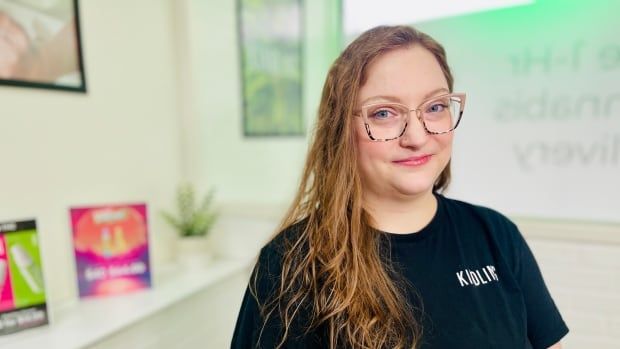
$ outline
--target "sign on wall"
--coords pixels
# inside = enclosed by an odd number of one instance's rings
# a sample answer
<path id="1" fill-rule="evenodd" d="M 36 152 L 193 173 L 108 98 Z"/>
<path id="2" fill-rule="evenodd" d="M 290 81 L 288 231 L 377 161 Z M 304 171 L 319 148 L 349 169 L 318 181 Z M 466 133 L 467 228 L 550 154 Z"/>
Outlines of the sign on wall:
<path id="1" fill-rule="evenodd" d="M 0 336 L 48 324 L 48 315 L 46 303 L 46 298 L 39 244 L 37 235 L 36 224 L 34 220 L 14 221 L 0 223 Z"/>
<path id="2" fill-rule="evenodd" d="M 302 99 L 302 61 L 303 5 L 302 0 L 238 0 L 238 16 L 243 104 L 243 127 L 245 136 L 304 135 Z"/>

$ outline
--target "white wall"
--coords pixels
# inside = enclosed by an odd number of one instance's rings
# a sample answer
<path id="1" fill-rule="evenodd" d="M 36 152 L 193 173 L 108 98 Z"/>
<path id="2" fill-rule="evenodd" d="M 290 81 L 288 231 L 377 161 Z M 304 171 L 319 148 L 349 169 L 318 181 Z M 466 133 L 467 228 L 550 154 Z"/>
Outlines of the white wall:
<path id="1" fill-rule="evenodd" d="M 167 261 L 171 257 L 166 247 L 170 236 L 155 211 L 168 206 L 180 176 L 180 156 L 175 52 L 173 42 L 171 2 L 166 0 L 107 0 L 103 1 L 80 1 L 81 26 L 88 93 L 84 94 L 0 86 L 0 157 L 3 165 L 0 174 L 0 221 L 33 217 L 37 219 L 42 249 L 49 301 L 54 305 L 75 298 L 77 294 L 68 207 L 76 205 L 142 201 L 149 204 L 152 261 L 156 265 Z"/>
<path id="2" fill-rule="evenodd" d="M 583 242 L 551 240 L 539 238 L 531 238 L 528 242 L 540 266 L 547 285 L 570 330 L 569 334 L 562 340 L 564 349 L 592 348 L 605 349 L 619 348 L 620 339 L 620 245 L 595 242 Z"/>

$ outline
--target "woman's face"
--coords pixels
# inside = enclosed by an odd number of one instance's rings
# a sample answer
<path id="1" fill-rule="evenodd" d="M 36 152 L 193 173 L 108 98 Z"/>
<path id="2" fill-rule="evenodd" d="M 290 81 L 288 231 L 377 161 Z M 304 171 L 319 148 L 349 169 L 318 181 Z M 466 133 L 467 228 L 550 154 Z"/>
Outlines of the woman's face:
<path id="1" fill-rule="evenodd" d="M 435 182 L 450 159 L 453 136 L 452 132 L 439 135 L 428 134 L 412 110 L 405 133 L 399 138 L 391 141 L 377 142 L 371 140 L 366 131 L 363 118 L 354 117 L 358 150 L 358 162 L 364 189 L 364 195 L 371 195 L 376 198 L 408 198 L 430 194 Z M 449 93 L 447 81 L 436 59 L 431 52 L 416 44 L 412 47 L 394 50 L 381 55 L 372 62 L 367 69 L 367 78 L 365 84 L 361 87 L 357 103 L 357 110 L 364 105 L 385 102 L 397 102 L 415 109 L 429 98 Z"/>

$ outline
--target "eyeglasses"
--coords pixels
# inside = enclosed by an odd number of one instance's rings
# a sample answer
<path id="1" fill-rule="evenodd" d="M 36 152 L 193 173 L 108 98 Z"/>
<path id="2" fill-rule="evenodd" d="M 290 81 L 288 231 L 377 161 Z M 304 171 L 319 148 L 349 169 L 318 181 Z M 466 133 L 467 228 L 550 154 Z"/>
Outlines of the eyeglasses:
<path id="1" fill-rule="evenodd" d="M 465 93 L 452 93 L 431 98 L 421 104 L 415 109 L 411 109 L 407 106 L 399 103 L 393 103 L 387 102 L 369 104 L 361 107 L 361 114 L 355 115 L 363 118 L 366 130 L 368 135 L 372 141 L 390 141 L 401 137 L 405 132 L 409 122 L 410 111 L 415 111 L 418 118 L 428 134 L 444 134 L 453 131 L 458 125 L 462 116 L 466 97 Z"/>

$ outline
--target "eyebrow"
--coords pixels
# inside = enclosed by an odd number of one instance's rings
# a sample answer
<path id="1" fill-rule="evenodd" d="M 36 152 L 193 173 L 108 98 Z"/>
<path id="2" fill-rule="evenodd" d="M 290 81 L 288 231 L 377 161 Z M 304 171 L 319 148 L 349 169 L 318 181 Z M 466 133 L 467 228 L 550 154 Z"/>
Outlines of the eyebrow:
<path id="1" fill-rule="evenodd" d="M 370 97 L 362 101 L 361 105 L 364 105 L 376 100 L 378 101 L 381 100 L 386 100 L 392 102 L 403 102 L 398 97 L 386 95 L 380 95 L 376 96 Z M 448 88 L 442 87 L 433 90 L 424 95 L 422 99 L 423 101 L 441 92 L 449 93 L 449 92 Z"/>

